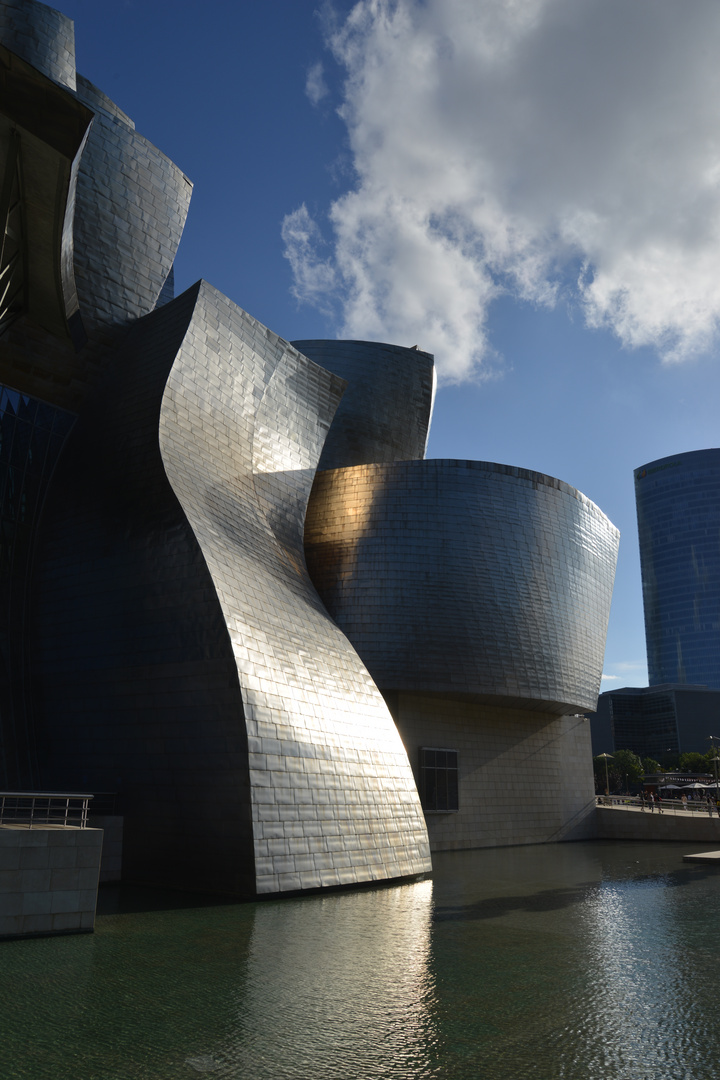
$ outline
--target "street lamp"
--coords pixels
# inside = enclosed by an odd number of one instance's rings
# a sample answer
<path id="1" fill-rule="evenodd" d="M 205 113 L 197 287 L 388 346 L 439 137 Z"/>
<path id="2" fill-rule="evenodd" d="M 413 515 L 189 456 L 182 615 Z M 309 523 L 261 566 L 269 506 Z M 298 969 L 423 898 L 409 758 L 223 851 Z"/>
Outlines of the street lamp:
<path id="1" fill-rule="evenodd" d="M 606 785 L 606 796 L 609 796 L 609 788 L 608 765 L 608 759 L 613 759 L 613 755 L 607 753 L 603 753 L 597 756 L 605 759 Z"/>
<path id="2" fill-rule="evenodd" d="M 714 742 L 719 741 L 717 736 L 710 735 L 707 741 L 711 741 L 711 748 L 714 752 L 713 757 L 714 762 L 716 802 L 720 799 L 720 792 L 718 789 L 718 758 L 717 749 Z"/>

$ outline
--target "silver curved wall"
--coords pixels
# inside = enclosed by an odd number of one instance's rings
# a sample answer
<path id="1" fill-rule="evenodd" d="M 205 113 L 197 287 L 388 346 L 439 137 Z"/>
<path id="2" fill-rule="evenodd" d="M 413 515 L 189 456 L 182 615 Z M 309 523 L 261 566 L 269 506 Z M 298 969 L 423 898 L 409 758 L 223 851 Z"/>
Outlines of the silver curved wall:
<path id="1" fill-rule="evenodd" d="M 38 0 L 4 0 L 0 5 L 0 42 L 45 75 L 71 90 L 76 90 L 75 50 L 74 21 Z"/>
<path id="2" fill-rule="evenodd" d="M 619 538 L 618 531 L 592 502 L 563 482 L 535 472 L 486 462 L 430 460 L 340 469 L 318 474 L 306 518 L 305 547 L 309 572 L 329 612 L 352 641 L 380 689 L 472 695 L 484 701 L 560 714 L 595 708 L 599 688 Z"/>
<path id="3" fill-rule="evenodd" d="M 351 645 L 327 615 L 307 575 L 302 548 L 303 517 L 320 452 L 344 383 L 310 361 L 203 282 L 189 330 L 167 381 L 160 418 L 160 448 L 167 475 L 200 545 L 221 603 L 237 663 L 248 734 L 257 889 L 261 893 L 392 878 L 426 872 L 430 867 L 426 830 L 407 756 L 385 703 Z"/>
<path id="4" fill-rule="evenodd" d="M 73 22 L 36 0 L 0 0 L 0 43 L 63 88 L 94 114 L 82 151 L 75 160 L 62 211 L 65 225 L 52 257 L 62 268 L 63 297 L 59 301 L 72 321 L 69 331 L 76 348 L 51 336 L 58 334 L 57 318 L 52 322 L 43 295 L 32 289 L 27 319 L 15 322 L 4 340 L 9 347 L 1 376 L 15 386 L 66 407 L 77 408 L 99 371 L 104 370 L 108 346 L 116 344 L 117 332 L 154 309 L 168 282 L 188 211 L 192 185 L 181 170 L 137 131 L 129 117 L 84 77 L 76 75 Z M 48 252 L 31 243 L 29 265 L 49 263 Z M 58 106 L 47 98 L 34 108 L 39 116 Z M 28 206 L 28 218 L 44 220 Z M 26 139 L 25 155 L 33 147 Z"/>
<path id="5" fill-rule="evenodd" d="M 300 340 L 292 343 L 301 352 L 328 370 L 342 377 L 348 385 L 337 411 L 318 466 L 322 470 L 371 463 L 381 463 L 425 457 L 435 389 L 433 355 L 418 350 L 383 343 L 351 340 Z"/>
<path id="6" fill-rule="evenodd" d="M 78 80 L 77 97 L 97 112 L 79 166 L 74 227 L 75 276 L 82 315 L 89 333 L 101 325 L 125 323 L 153 310 L 173 264 L 187 215 L 192 187 L 180 169 L 121 117 L 125 114 L 112 115 L 99 107 L 99 92 L 85 80 Z"/>

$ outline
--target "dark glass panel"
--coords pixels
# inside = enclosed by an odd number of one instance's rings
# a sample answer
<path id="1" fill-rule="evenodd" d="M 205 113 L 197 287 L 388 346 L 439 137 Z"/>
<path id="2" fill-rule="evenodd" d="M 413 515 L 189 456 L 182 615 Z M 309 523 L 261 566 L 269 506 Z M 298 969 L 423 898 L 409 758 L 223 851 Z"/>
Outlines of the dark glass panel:
<path id="1" fill-rule="evenodd" d="M 57 414 L 57 410 L 43 402 L 38 402 L 35 420 L 36 427 L 46 427 L 51 428 Z"/>
<path id="2" fill-rule="evenodd" d="M 21 420 L 16 420 L 15 432 L 10 455 L 10 462 L 15 468 L 24 469 L 27 461 L 30 445 L 30 441 L 32 430 L 30 425 Z"/>
<path id="3" fill-rule="evenodd" d="M 18 416 L 30 424 L 34 423 L 37 406 L 37 400 L 21 394 L 18 410 Z"/>
<path id="4" fill-rule="evenodd" d="M 0 416 L 0 462 L 5 462 L 9 461 L 11 451 L 16 420 L 12 414 L 5 413 Z"/>
<path id="5" fill-rule="evenodd" d="M 425 779 L 424 787 L 425 803 L 425 808 L 429 810 L 435 809 L 436 803 L 436 771 L 433 769 L 427 769 L 424 771 Z"/>
<path id="6" fill-rule="evenodd" d="M 20 401 L 20 395 L 18 392 L 8 388 L 5 388 L 3 393 L 2 404 L 2 411 L 10 412 L 17 416 L 19 411 Z"/>
<path id="7" fill-rule="evenodd" d="M 437 769 L 437 792 L 435 809 L 439 811 L 445 811 L 448 809 L 447 798 L 447 771 L 443 769 Z"/>

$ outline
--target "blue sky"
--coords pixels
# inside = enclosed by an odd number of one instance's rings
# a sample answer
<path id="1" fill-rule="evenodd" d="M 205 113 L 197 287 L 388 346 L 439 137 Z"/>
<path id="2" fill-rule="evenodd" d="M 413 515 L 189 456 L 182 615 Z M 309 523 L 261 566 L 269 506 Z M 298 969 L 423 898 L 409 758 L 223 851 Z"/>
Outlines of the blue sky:
<path id="1" fill-rule="evenodd" d="M 60 8 L 76 22 L 77 67 L 132 116 L 138 129 L 181 167 L 195 184 L 191 208 L 176 267 L 178 290 L 203 277 L 286 339 L 345 336 L 381 339 L 434 351 L 441 379 L 428 455 L 499 461 L 549 473 L 574 485 L 600 506 L 621 531 L 621 549 L 608 637 L 604 687 L 647 684 L 632 469 L 661 456 L 719 444 L 717 341 L 720 292 L 720 7 L 715 0 L 512 0 L 364 0 L 321 5 L 311 0 L 186 0 L 66 1 Z"/>

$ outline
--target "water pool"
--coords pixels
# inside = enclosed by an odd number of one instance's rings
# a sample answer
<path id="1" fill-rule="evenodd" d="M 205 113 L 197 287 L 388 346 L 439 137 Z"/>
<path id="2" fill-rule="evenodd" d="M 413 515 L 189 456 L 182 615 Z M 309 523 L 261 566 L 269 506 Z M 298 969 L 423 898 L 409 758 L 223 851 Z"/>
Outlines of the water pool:
<path id="1" fill-rule="evenodd" d="M 95 935 L 0 943 L 2 1022 L 0 1073 L 4 1080 L 309 1080 L 432 1078 L 443 1080 L 710 1080 L 720 1074 L 720 1034 L 717 1027 L 720 947 L 720 872 L 681 860 L 688 845 L 596 842 L 436 855 L 434 880 L 402 886 L 255 904 L 227 904 L 128 888 L 102 890 Z"/>

